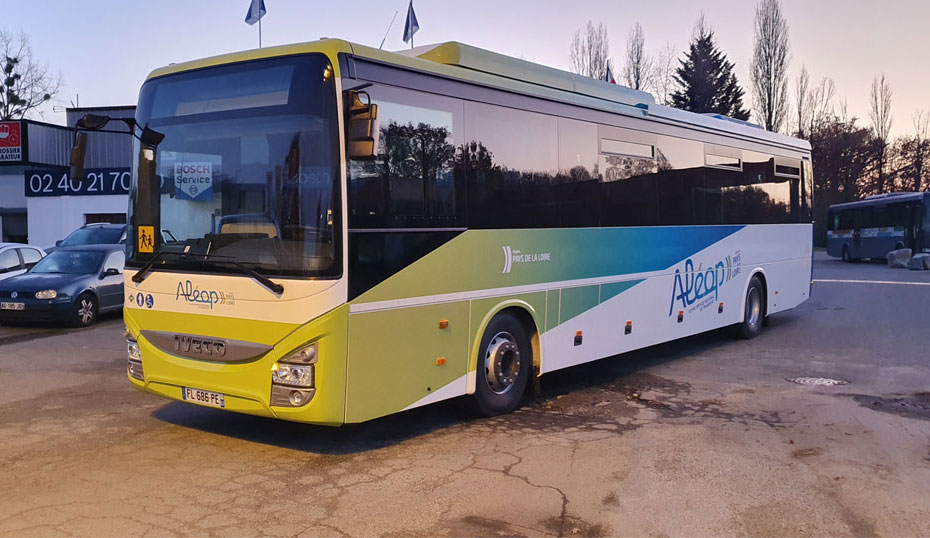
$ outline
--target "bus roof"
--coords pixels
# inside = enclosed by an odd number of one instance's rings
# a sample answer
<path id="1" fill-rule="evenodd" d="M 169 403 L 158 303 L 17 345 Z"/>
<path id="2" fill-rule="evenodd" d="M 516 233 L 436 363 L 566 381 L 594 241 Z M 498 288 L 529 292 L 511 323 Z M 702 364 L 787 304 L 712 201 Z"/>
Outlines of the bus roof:
<path id="1" fill-rule="evenodd" d="M 876 205 L 882 205 L 895 202 L 903 202 L 919 200 L 926 196 L 930 199 L 930 192 L 901 192 L 897 193 L 888 193 L 870 196 L 863 200 L 830 205 L 829 210 L 840 209 L 845 209 Z"/>
<path id="2" fill-rule="evenodd" d="M 341 52 L 359 59 L 373 61 L 448 78 L 599 110 L 684 125 L 809 152 L 811 148 L 809 142 L 777 133 L 768 132 L 752 124 L 717 114 L 699 114 L 657 104 L 651 94 L 471 46 L 456 42 L 427 45 L 401 52 L 389 52 L 337 39 L 323 39 L 319 41 L 244 51 L 167 66 L 153 71 L 148 79 L 178 72 L 242 61 L 322 51 L 334 57 Z"/>

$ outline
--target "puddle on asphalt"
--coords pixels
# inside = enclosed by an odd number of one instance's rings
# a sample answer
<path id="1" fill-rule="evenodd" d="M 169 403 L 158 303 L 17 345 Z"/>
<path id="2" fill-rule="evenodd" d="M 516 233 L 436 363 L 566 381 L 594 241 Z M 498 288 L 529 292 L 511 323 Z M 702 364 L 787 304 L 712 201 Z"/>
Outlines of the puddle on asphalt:
<path id="1" fill-rule="evenodd" d="M 846 394 L 851 398 L 864 407 L 879 411 L 915 419 L 930 420 L 930 393 L 926 392 L 915 393 L 911 396 L 901 395 L 895 395 L 896 397 L 883 397 L 870 395 L 856 394 Z"/>

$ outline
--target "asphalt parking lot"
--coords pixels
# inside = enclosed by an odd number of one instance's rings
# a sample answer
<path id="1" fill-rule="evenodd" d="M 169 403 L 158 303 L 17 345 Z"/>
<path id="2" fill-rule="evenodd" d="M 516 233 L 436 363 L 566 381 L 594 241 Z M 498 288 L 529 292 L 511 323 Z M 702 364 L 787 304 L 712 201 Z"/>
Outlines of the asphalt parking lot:
<path id="1" fill-rule="evenodd" d="M 118 317 L 86 330 L 11 337 L 10 328 L 0 328 L 0 520 L 0 535 L 136 535 L 411 536 L 782 535 L 893 536 L 930 534 L 930 273 L 891 269 L 881 264 L 844 264 L 817 254 L 812 299 L 796 310 L 774 317 L 764 334 L 752 341 L 734 341 L 722 330 L 546 376 L 539 394 L 513 415 L 481 420 L 463 413 L 453 401 L 364 424 L 332 429 L 243 416 L 165 400 L 135 391 L 125 379 L 125 349 Z M 838 386 L 810 386 L 787 381 L 797 377 L 829 378 L 849 382 Z"/>

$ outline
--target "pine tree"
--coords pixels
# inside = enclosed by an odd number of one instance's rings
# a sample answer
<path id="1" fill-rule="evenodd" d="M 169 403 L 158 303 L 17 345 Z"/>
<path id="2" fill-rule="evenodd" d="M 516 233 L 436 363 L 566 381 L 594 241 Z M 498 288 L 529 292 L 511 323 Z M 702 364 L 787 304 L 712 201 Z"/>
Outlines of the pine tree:
<path id="1" fill-rule="evenodd" d="M 739 85 L 733 70 L 734 64 L 728 61 L 725 55 L 719 50 L 714 42 L 713 31 L 707 28 L 702 21 L 698 25 L 687 56 L 680 61 L 680 66 L 676 72 L 675 79 L 679 87 L 672 96 L 672 106 L 682 109 L 702 113 L 718 113 L 742 120 L 748 120 L 749 112 L 743 106 L 744 91 Z"/>

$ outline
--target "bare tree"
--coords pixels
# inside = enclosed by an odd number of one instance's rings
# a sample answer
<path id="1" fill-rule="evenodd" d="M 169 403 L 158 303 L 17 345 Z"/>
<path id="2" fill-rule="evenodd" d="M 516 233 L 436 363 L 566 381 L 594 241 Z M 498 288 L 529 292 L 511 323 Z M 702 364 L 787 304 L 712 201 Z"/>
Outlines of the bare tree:
<path id="1" fill-rule="evenodd" d="M 753 106 L 756 118 L 768 131 L 780 132 L 787 117 L 788 93 L 789 34 L 787 24 L 782 14 L 779 0 L 762 0 L 756 5 L 754 28 L 754 47 L 750 67 L 753 92 Z"/>
<path id="2" fill-rule="evenodd" d="M 810 124 L 811 106 L 811 91 L 809 87 L 809 73 L 803 65 L 801 71 L 796 80 L 795 87 L 795 100 L 796 117 L 795 134 L 800 138 L 807 138 L 810 132 L 808 128 Z"/>
<path id="3" fill-rule="evenodd" d="M 633 89 L 644 91 L 652 87 L 653 65 L 652 60 L 645 51 L 645 37 L 641 26 L 638 21 L 630 31 L 627 41 L 625 64 L 623 70 L 623 80 L 625 85 Z"/>
<path id="4" fill-rule="evenodd" d="M 656 59 L 653 63 L 653 72 L 652 77 L 654 96 L 659 104 L 665 105 L 669 105 L 671 101 L 671 95 L 675 89 L 675 76 L 677 65 L 677 48 L 672 44 L 667 42 L 665 46 L 659 53 Z"/>
<path id="5" fill-rule="evenodd" d="M 61 75 L 50 73 L 47 66 L 36 61 L 33 57 L 26 33 L 20 33 L 17 37 L 0 28 L 0 66 L 3 70 L 0 88 L 0 119 L 20 119 L 30 114 L 42 105 L 56 96 L 62 84 Z"/>
<path id="6" fill-rule="evenodd" d="M 606 25 L 601 22 L 596 28 L 590 20 L 584 30 L 584 32 L 580 29 L 576 31 L 570 46 L 570 60 L 571 70 L 578 74 L 601 80 L 605 78 L 608 68 L 612 68 L 609 56 L 609 42 Z"/>
<path id="7" fill-rule="evenodd" d="M 836 91 L 834 82 L 831 78 L 824 77 L 818 85 L 810 91 L 809 104 L 810 102 L 810 112 L 808 118 L 809 122 L 808 127 L 808 133 L 811 133 L 821 125 L 833 119 L 834 115 L 834 103 Z"/>
<path id="8" fill-rule="evenodd" d="M 887 158 L 887 153 L 892 122 L 891 108 L 892 104 L 892 91 L 883 73 L 873 80 L 870 97 L 870 110 L 869 115 L 873 132 L 876 142 L 876 180 L 872 192 L 879 193 L 885 192 L 886 186 L 885 166 Z"/>
<path id="9" fill-rule="evenodd" d="M 903 136 L 897 139 L 891 149 L 892 157 L 888 160 L 894 162 L 892 166 L 898 181 L 897 185 L 901 190 L 920 191 L 927 186 L 930 173 L 930 116 L 925 111 L 917 110 L 912 118 L 914 134 L 910 136 Z"/>

